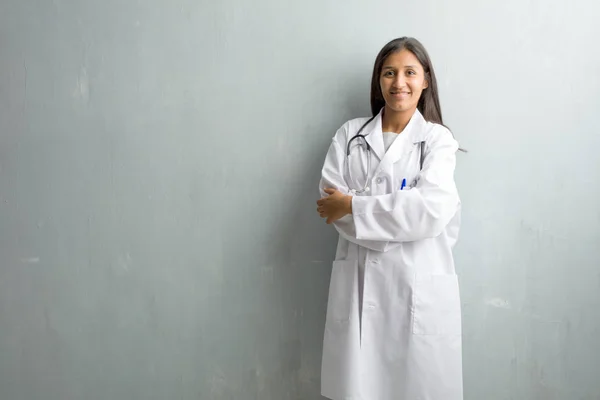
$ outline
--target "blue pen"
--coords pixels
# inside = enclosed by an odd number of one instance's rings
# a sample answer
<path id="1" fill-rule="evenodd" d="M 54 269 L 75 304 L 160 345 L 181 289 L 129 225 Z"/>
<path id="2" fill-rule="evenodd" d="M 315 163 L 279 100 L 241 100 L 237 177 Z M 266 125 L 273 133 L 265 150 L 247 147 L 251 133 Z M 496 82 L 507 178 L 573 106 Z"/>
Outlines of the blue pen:
<path id="1" fill-rule="evenodd" d="M 403 190 L 406 185 L 406 179 L 403 179 L 402 182 L 400 190 Z"/>

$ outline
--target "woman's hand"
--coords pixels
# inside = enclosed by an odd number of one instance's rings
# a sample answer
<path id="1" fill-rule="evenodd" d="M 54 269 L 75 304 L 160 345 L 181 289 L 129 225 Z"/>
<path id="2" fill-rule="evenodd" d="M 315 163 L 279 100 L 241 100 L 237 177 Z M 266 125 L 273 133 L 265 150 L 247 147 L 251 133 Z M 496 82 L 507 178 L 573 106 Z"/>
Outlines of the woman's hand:
<path id="1" fill-rule="evenodd" d="M 352 214 L 352 196 L 345 195 L 335 189 L 327 188 L 323 191 L 329 195 L 322 198 L 317 201 L 317 210 L 321 218 L 327 218 L 326 223 L 330 224 L 338 220 L 348 214 Z"/>

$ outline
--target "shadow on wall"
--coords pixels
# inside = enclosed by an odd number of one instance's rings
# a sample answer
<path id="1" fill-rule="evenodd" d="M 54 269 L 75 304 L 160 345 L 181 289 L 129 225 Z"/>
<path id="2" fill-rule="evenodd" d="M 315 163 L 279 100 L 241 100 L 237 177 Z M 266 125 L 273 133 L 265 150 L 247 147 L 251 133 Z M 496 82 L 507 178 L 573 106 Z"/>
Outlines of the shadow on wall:
<path id="1" fill-rule="evenodd" d="M 235 170 L 234 177 L 246 176 L 244 180 L 236 180 L 235 188 L 227 187 L 215 208 L 234 211 L 222 221 L 218 218 L 223 234 L 221 240 L 222 288 L 214 291 L 221 310 L 208 318 L 212 345 L 208 345 L 209 359 L 216 362 L 207 370 L 212 399 L 233 398 L 287 400 L 320 398 L 320 374 L 324 325 L 330 274 L 338 237 L 334 228 L 325 224 L 316 211 L 320 173 L 331 139 L 339 127 L 348 119 L 368 115 L 368 96 L 365 100 L 364 85 L 346 84 L 334 95 L 342 100 L 334 102 L 318 116 L 302 122 L 294 136 L 288 131 L 284 149 L 294 149 L 294 154 L 275 170 L 269 168 L 277 157 L 266 154 L 265 175 L 249 166 Z M 364 82 L 365 76 L 352 77 Z"/>
<path id="2" fill-rule="evenodd" d="M 334 227 L 328 225 L 319 216 L 316 210 L 316 202 L 319 197 L 318 186 L 322 167 L 331 139 L 339 127 L 348 119 L 369 115 L 369 104 L 364 92 L 359 85 L 346 85 L 343 91 L 345 109 L 336 110 L 337 115 L 332 115 L 321 126 L 307 122 L 302 131 L 309 132 L 316 130 L 323 133 L 316 141 L 318 143 L 301 162 L 302 173 L 300 179 L 300 184 L 287 187 L 289 194 L 285 196 L 285 208 L 280 219 L 269 227 L 271 240 L 267 249 L 272 252 L 272 257 L 279 261 L 274 272 L 280 277 L 276 281 L 282 283 L 280 292 L 282 303 L 284 330 L 287 340 L 280 344 L 282 361 L 281 379 L 291 385 L 286 388 L 296 394 L 290 398 L 320 399 L 320 379 L 323 336 L 331 267 L 334 258 L 338 237 Z M 348 82 L 355 82 L 365 77 L 361 76 L 354 77 Z"/>

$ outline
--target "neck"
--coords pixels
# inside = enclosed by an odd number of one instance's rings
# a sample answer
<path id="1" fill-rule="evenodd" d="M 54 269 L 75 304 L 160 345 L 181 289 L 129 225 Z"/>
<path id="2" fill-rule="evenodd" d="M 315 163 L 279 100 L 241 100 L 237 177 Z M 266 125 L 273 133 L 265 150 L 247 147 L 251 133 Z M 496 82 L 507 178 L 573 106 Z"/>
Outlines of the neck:
<path id="1" fill-rule="evenodd" d="M 405 129 L 416 110 L 416 108 L 411 110 L 403 111 L 395 111 L 390 109 L 386 106 L 384 110 L 382 121 L 382 132 L 394 132 L 400 134 Z"/>

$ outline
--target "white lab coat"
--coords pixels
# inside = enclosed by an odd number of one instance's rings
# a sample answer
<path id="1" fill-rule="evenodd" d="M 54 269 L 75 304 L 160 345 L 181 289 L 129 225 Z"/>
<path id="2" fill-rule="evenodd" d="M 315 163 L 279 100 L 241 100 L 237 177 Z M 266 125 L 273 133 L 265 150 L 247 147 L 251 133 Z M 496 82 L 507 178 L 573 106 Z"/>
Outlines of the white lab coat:
<path id="1" fill-rule="evenodd" d="M 322 365 L 322 395 L 335 400 L 462 400 L 461 312 L 458 282 L 452 252 L 457 239 L 460 221 L 460 201 L 454 181 L 454 172 L 458 145 L 449 130 L 442 126 L 425 121 L 417 110 L 405 129 L 385 153 L 382 132 L 381 112 L 362 132 L 372 148 L 370 192 L 354 196 L 352 201 L 353 213 L 333 223 L 340 235 L 331 277 L 325 329 Z M 352 164 L 352 177 L 360 181 L 349 186 L 346 145 L 368 118 L 359 118 L 347 122 L 338 130 L 331 143 L 322 171 L 320 194 L 325 197 L 324 188 L 333 187 L 348 195 L 350 189 L 362 188 L 366 165 Z M 420 169 L 420 141 L 426 141 L 423 169 Z M 408 181 L 404 190 L 400 190 L 403 178 Z"/>

